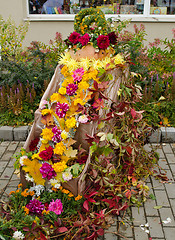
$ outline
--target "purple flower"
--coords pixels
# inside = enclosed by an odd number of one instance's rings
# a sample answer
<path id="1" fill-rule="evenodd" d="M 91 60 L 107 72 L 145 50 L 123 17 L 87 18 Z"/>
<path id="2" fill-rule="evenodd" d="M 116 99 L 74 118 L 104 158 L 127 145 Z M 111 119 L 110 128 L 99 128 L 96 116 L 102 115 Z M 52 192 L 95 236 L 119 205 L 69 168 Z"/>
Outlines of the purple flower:
<path id="1" fill-rule="evenodd" d="M 63 210 L 63 206 L 61 200 L 60 199 L 56 199 L 55 202 L 52 198 L 52 202 L 50 202 L 48 209 L 49 211 L 53 211 L 54 212 L 58 215 L 60 215 L 61 214 Z"/>
<path id="2" fill-rule="evenodd" d="M 67 88 L 66 86 L 67 92 L 66 90 L 67 95 L 71 96 L 75 94 L 75 93 L 78 88 L 79 87 L 75 84 L 68 84 Z"/>
<path id="3" fill-rule="evenodd" d="M 36 199 L 32 199 L 34 200 L 30 200 L 30 202 L 26 205 L 26 209 L 27 207 L 31 213 L 34 213 L 41 214 L 44 209 L 44 205 L 38 200 Z"/>
<path id="4" fill-rule="evenodd" d="M 55 113 L 57 114 L 59 118 L 61 118 L 65 117 L 66 113 L 69 109 L 69 105 L 66 103 L 62 103 L 62 104 L 58 102 L 57 104 Z"/>
<path id="5" fill-rule="evenodd" d="M 82 79 L 83 73 L 84 75 L 84 71 L 83 67 L 81 68 L 79 68 L 74 71 L 73 70 L 73 75 L 72 76 L 74 80 L 74 82 L 80 82 Z"/>
<path id="6" fill-rule="evenodd" d="M 41 173 L 43 178 L 47 178 L 49 180 L 56 176 L 56 172 L 54 170 L 51 165 L 45 162 L 46 163 L 43 163 L 41 168 L 40 169 L 40 173 Z"/>
<path id="7" fill-rule="evenodd" d="M 52 127 L 52 132 L 54 133 L 54 137 L 53 135 L 52 140 L 56 143 L 58 143 L 62 140 L 61 135 L 61 130 L 57 128 L 57 127 L 56 125 L 53 129 Z"/>

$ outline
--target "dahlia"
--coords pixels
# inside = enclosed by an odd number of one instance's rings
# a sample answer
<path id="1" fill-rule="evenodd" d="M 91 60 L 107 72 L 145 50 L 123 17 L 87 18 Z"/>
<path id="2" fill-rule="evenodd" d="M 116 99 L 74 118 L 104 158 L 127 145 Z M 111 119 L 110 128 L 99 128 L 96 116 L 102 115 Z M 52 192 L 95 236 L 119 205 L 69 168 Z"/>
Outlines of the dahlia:
<path id="1" fill-rule="evenodd" d="M 30 200 L 30 202 L 26 205 L 26 209 L 27 207 L 31 213 L 41 214 L 44 209 L 44 205 L 38 200 L 36 199 L 32 199 L 34 200 Z"/>
<path id="2" fill-rule="evenodd" d="M 74 71 L 73 70 L 73 75 L 72 76 L 74 80 L 74 82 L 80 82 L 82 79 L 83 73 L 84 75 L 84 70 L 82 66 L 81 68 L 79 68 Z"/>
<path id="3" fill-rule="evenodd" d="M 56 143 L 60 142 L 61 140 L 61 130 L 57 128 L 57 127 L 56 125 L 53 129 L 52 127 L 52 132 L 54 133 L 54 137 L 53 135 L 52 140 Z"/>
<path id="4" fill-rule="evenodd" d="M 48 209 L 50 211 L 52 211 L 58 215 L 60 215 L 61 214 L 63 210 L 63 206 L 61 200 L 60 199 L 56 199 L 55 202 L 52 198 L 52 202 L 50 202 Z"/>
<path id="5" fill-rule="evenodd" d="M 46 163 L 43 163 L 41 168 L 40 169 L 40 173 L 41 173 L 43 178 L 47 178 L 49 180 L 57 175 L 56 174 L 56 173 L 52 167 L 49 163 L 45 162 Z"/>
<path id="6" fill-rule="evenodd" d="M 79 87 L 75 84 L 68 84 L 67 88 L 66 86 L 67 91 L 66 92 L 68 96 L 70 96 L 74 95 L 76 91 L 78 88 Z"/>
<path id="7" fill-rule="evenodd" d="M 71 43 L 73 44 L 77 44 L 79 41 L 79 37 L 82 36 L 78 33 L 74 31 L 74 32 L 70 34 L 69 38 L 68 38 Z"/>
<path id="8" fill-rule="evenodd" d="M 58 102 L 57 104 L 55 113 L 57 114 L 59 118 L 61 118 L 65 117 L 66 113 L 69 109 L 69 105 L 66 103 L 62 103 L 62 104 Z"/>
<path id="9" fill-rule="evenodd" d="M 100 35 L 97 39 L 97 44 L 100 49 L 107 49 L 109 47 L 110 43 L 109 37 L 104 35 Z"/>
<path id="10" fill-rule="evenodd" d="M 88 33 L 84 34 L 83 36 L 79 37 L 79 41 L 82 45 L 83 46 L 87 45 L 91 37 L 90 37 Z"/>
<path id="11" fill-rule="evenodd" d="M 114 45 L 115 45 L 115 44 L 117 41 L 117 34 L 116 36 L 115 32 L 110 32 L 108 35 L 110 43 Z"/>
<path id="12" fill-rule="evenodd" d="M 44 160 L 46 161 L 50 159 L 51 159 L 51 158 L 53 154 L 53 149 L 50 145 L 49 147 L 39 153 L 39 157 L 40 157 Z"/>

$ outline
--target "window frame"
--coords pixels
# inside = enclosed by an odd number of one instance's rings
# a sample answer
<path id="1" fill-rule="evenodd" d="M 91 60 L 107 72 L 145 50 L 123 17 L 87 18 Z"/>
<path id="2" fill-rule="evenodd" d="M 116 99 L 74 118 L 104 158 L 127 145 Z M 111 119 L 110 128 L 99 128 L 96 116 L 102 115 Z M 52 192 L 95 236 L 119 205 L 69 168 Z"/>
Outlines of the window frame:
<path id="1" fill-rule="evenodd" d="M 106 14 L 106 18 L 114 18 L 122 20 L 126 19 L 130 19 L 132 23 L 133 22 L 175 22 L 175 15 L 162 15 L 150 14 L 150 0 L 144 0 L 144 7 L 143 14 Z M 66 21 L 74 21 L 75 14 L 30 14 L 29 11 L 29 7 L 28 0 L 26 0 L 26 11 L 27 19 L 25 20 L 36 21 Z"/>

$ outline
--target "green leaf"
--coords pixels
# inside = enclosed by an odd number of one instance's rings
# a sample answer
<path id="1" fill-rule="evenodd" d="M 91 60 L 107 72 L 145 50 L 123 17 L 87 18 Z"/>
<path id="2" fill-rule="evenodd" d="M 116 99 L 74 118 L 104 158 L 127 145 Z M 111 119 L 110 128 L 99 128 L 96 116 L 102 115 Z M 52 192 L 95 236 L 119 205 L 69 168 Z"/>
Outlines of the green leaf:
<path id="1" fill-rule="evenodd" d="M 155 200 L 157 198 L 152 194 L 150 194 L 149 197 L 150 199 Z"/>
<path id="2" fill-rule="evenodd" d="M 107 136 L 107 140 L 109 141 L 113 138 L 113 134 L 112 133 L 108 133 Z"/>
<path id="3" fill-rule="evenodd" d="M 155 206 L 152 208 L 157 209 L 161 209 L 163 207 L 161 206 Z"/>

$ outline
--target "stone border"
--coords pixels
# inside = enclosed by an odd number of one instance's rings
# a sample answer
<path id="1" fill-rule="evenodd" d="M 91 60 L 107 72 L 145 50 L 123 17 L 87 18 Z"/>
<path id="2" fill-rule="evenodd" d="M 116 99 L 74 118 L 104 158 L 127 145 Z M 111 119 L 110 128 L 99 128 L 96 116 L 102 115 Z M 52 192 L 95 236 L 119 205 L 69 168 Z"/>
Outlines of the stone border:
<path id="1" fill-rule="evenodd" d="M 1 126 L 0 129 L 0 140 L 3 141 L 24 141 L 26 140 L 31 128 L 31 126 L 12 127 L 8 126 Z M 167 143 L 171 143 L 175 142 L 175 128 L 171 127 L 161 127 L 152 133 L 150 137 L 148 139 L 150 143 L 160 143 L 162 142 Z"/>

